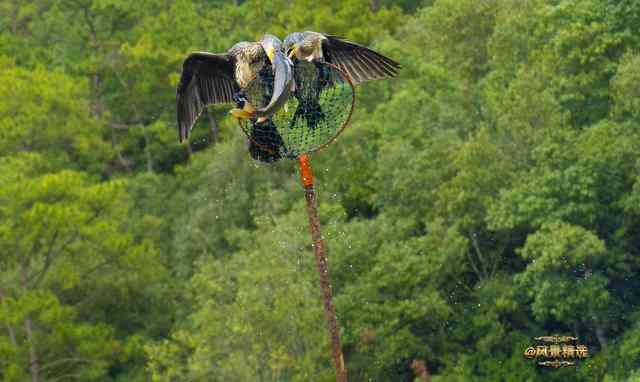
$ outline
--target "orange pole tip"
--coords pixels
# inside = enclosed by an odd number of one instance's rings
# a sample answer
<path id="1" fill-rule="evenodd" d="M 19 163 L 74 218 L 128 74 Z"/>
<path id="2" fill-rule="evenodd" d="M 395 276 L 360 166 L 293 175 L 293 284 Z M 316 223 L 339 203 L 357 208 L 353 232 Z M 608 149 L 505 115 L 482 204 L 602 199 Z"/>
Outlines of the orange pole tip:
<path id="1" fill-rule="evenodd" d="M 313 188 L 313 176 L 311 168 L 309 161 L 309 156 L 306 154 L 304 154 L 299 157 L 300 170 L 301 180 L 303 185 L 305 189 Z"/>

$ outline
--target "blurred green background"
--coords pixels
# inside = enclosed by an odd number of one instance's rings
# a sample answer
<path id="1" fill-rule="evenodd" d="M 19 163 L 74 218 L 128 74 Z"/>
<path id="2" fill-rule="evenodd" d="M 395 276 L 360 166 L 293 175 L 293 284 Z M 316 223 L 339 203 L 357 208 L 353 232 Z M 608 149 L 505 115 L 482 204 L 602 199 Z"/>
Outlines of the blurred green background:
<path id="1" fill-rule="evenodd" d="M 432 381 L 640 381 L 640 15 L 640 2 L 633 0 L 437 0 L 433 1 L 317 0 L 222 1 L 210 0 L 0 0 L 0 379 L 8 381 L 334 381 L 302 194 L 295 162 L 260 165 L 249 159 L 245 137 L 224 107 L 212 107 L 196 125 L 189 145 L 178 144 L 175 116 L 175 90 L 184 57 L 192 50 L 225 51 L 237 40 L 257 40 L 265 31 L 281 36 L 298 29 L 328 32 L 371 47 L 403 64 L 400 78 L 359 86 L 355 119 L 336 143 L 312 158 L 350 381 L 426 381 L 411 365 L 424 360 Z M 590 349 L 590 357 L 577 369 L 541 370 L 521 355 L 534 336 L 557 334 L 575 335 Z"/>

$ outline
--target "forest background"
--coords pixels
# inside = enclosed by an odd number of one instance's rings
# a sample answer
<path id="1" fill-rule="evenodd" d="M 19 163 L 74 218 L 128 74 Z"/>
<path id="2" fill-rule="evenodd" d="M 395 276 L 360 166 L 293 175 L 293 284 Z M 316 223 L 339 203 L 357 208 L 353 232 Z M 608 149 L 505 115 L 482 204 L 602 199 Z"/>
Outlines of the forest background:
<path id="1" fill-rule="evenodd" d="M 633 0 L 438 0 L 434 1 L 316 0 L 221 1 L 207 0 L 0 0 L 0 380 L 14 381 L 330 381 L 334 379 L 296 162 L 260 165 L 249 159 L 245 138 L 224 107 L 212 107 L 196 125 L 189 145 L 177 143 L 175 88 L 185 56 L 196 49 L 222 53 L 238 40 L 256 40 L 266 31 L 281 36 L 300 29 L 327 32 L 370 46 L 403 64 L 399 78 L 359 86 L 355 120 L 335 144 L 313 157 L 336 304 L 350 378 L 354 381 L 423 381 L 412 367 L 424 361 L 432 381 L 640 381 L 640 17 L 640 2 Z M 522 358 L 535 335 L 572 334 L 589 346 L 589 358 L 576 369 L 544 370 Z"/>

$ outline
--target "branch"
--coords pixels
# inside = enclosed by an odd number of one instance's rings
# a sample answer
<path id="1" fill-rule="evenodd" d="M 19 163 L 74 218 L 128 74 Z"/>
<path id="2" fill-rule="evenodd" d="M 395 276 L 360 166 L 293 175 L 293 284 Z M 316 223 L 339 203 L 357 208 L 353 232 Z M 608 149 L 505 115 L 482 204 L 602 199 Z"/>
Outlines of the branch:
<path id="1" fill-rule="evenodd" d="M 41 371 L 43 371 L 50 368 L 67 362 L 86 363 L 92 363 L 97 362 L 94 360 L 81 358 L 73 357 L 71 358 L 64 358 L 53 361 L 46 364 L 42 366 Z"/>
<path id="2" fill-rule="evenodd" d="M 476 274 L 481 279 L 483 278 L 483 274 L 480 272 L 475 263 L 471 255 L 470 251 L 466 251 L 467 256 L 469 260 L 469 262 L 473 269 Z"/>
<path id="3" fill-rule="evenodd" d="M 28 278 L 28 284 L 33 282 L 32 286 L 37 287 L 44 277 L 52 264 L 54 259 L 68 247 L 72 243 L 78 239 L 81 235 L 80 231 L 76 230 L 74 234 L 55 252 L 53 252 L 53 247 L 55 239 L 58 235 L 57 229 L 50 243 L 49 251 L 45 257 L 45 263 L 42 269 L 37 273 Z M 79 226 L 85 226 L 89 224 L 100 216 L 105 209 L 99 209 L 95 211 L 93 215 Z"/>
<path id="4" fill-rule="evenodd" d="M 56 229 L 53 234 L 51 240 L 49 241 L 47 253 L 45 256 L 45 263 L 42 270 L 36 274 L 29 277 L 28 280 L 29 283 L 35 278 L 44 273 L 49 267 L 52 260 L 52 257 L 53 247 L 57 238 L 59 233 L 59 229 Z"/>
<path id="5" fill-rule="evenodd" d="M 483 274 L 485 278 L 487 277 L 486 266 L 486 262 L 482 253 L 480 249 L 476 238 L 476 234 L 472 232 L 470 236 L 471 236 L 471 241 L 480 261 L 483 270 Z"/>
<path id="6" fill-rule="evenodd" d="M 43 279 L 46 273 L 50 267 L 53 262 L 53 259 L 56 257 L 66 249 L 68 245 L 75 241 L 80 235 L 77 230 L 75 235 L 74 235 L 61 246 L 59 250 L 55 252 L 55 254 L 51 251 L 46 255 L 45 262 L 42 269 L 36 274 L 31 276 L 28 281 L 30 284 L 33 280 L 32 286 L 36 288 Z"/>
<path id="7" fill-rule="evenodd" d="M 108 125 L 111 129 L 118 130 L 127 130 L 132 128 L 136 126 L 131 126 L 126 124 L 110 122 Z"/>
<path id="8" fill-rule="evenodd" d="M 62 379 L 79 380 L 81 376 L 82 378 L 82 373 L 67 373 L 69 374 L 65 374 L 52 379 L 48 379 L 48 382 L 54 382 L 64 380 Z"/>
<path id="9" fill-rule="evenodd" d="M 84 273 L 80 278 L 83 279 L 104 266 L 107 265 L 113 261 L 115 261 L 116 260 L 110 258 L 98 264 Z"/>
<path id="10" fill-rule="evenodd" d="M 127 130 L 135 128 L 145 128 L 149 127 L 149 125 L 144 123 L 148 121 L 142 120 L 135 120 L 129 123 L 125 123 L 109 122 L 107 126 L 115 130 Z"/>
<path id="11" fill-rule="evenodd" d="M 97 48 L 98 46 L 97 32 L 94 24 L 92 20 L 90 15 L 89 8 L 87 7 L 83 7 L 83 12 L 85 20 L 86 21 L 89 28 L 91 40 L 91 44 L 93 48 Z"/>

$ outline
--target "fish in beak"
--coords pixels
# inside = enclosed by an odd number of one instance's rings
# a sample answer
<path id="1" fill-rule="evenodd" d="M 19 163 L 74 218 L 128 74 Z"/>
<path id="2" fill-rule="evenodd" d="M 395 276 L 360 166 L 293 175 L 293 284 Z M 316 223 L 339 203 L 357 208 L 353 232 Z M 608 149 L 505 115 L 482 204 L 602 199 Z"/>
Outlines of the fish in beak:
<path id="1" fill-rule="evenodd" d="M 256 108 L 247 101 L 242 109 L 234 109 L 229 112 L 236 118 L 250 119 L 257 118 L 257 123 L 262 123 L 266 121 L 281 108 L 285 105 L 287 100 L 295 90 L 295 83 L 293 75 L 293 65 L 291 60 L 284 54 L 280 40 L 276 37 L 271 35 L 265 35 L 261 43 L 271 64 L 274 76 L 272 97 L 267 105 L 262 108 Z"/>

